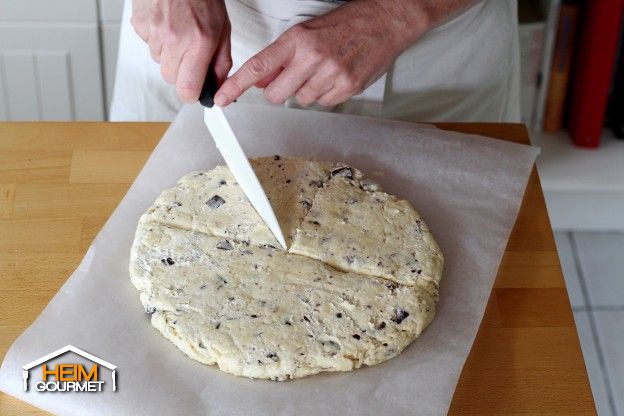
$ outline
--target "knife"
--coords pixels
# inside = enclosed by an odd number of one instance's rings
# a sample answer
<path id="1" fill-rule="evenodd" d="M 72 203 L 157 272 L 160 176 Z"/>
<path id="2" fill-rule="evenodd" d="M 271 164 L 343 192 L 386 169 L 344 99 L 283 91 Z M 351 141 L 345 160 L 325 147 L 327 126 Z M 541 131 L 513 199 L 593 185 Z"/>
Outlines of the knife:
<path id="1" fill-rule="evenodd" d="M 217 147 L 239 185 L 257 212 L 268 227 L 284 250 L 286 250 L 286 243 L 281 229 L 273 209 L 258 179 L 242 149 L 222 109 L 214 104 L 214 96 L 218 88 L 218 83 L 213 72 L 209 70 L 198 101 L 204 106 L 204 121 Z"/>

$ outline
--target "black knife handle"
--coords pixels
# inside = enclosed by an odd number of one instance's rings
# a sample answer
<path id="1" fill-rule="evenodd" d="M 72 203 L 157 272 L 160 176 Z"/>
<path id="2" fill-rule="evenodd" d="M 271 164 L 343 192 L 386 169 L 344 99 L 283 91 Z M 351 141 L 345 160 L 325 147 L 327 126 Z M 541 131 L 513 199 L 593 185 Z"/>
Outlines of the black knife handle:
<path id="1" fill-rule="evenodd" d="M 210 108 L 214 105 L 214 97 L 219 87 L 217 78 L 211 66 L 208 71 L 199 97 L 199 102 L 204 106 Z"/>

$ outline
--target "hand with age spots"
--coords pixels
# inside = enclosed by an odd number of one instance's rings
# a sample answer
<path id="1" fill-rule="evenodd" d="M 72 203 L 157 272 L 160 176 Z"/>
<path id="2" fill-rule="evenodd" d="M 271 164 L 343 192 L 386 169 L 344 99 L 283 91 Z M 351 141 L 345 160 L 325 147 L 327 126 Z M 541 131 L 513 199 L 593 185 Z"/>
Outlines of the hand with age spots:
<path id="1" fill-rule="evenodd" d="M 264 95 L 268 101 L 279 105 L 293 95 L 301 105 L 309 105 L 315 102 L 325 106 L 334 106 L 360 93 L 387 71 L 397 57 L 427 31 L 474 4 L 476 0 L 413 0 L 397 1 L 375 0 L 355 0 L 339 7 L 329 13 L 303 22 L 286 31 L 274 42 L 249 60 L 221 86 L 215 97 L 216 104 L 222 106 L 228 105 L 253 86 L 264 89 Z"/>
<path id="2" fill-rule="evenodd" d="M 327 14 L 308 20 L 287 30 L 273 43 L 249 60 L 219 88 L 215 101 L 219 105 L 224 106 L 236 99 L 251 86 L 263 88 L 265 99 L 279 105 L 293 95 L 301 105 L 308 105 L 314 102 L 327 106 L 336 105 L 360 93 L 384 73 L 404 48 L 393 33 L 390 27 L 371 2 L 358 2 L 342 6 Z"/>
<path id="3" fill-rule="evenodd" d="M 184 101 L 193 102 L 198 99 L 210 63 L 220 83 L 225 79 L 232 65 L 230 41 L 231 28 L 223 0 L 133 0 L 131 22 L 136 32 L 149 46 L 152 58 L 160 64 L 162 79 L 171 84 L 175 84 L 178 96 Z"/>

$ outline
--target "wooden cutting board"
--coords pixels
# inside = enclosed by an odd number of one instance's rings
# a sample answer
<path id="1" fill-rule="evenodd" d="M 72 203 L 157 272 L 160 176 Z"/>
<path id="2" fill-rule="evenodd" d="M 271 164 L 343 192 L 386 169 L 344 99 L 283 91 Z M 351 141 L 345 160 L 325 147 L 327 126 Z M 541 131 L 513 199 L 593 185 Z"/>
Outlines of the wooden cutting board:
<path id="1" fill-rule="evenodd" d="M 39 314 L 80 262 L 92 240 L 122 198 L 167 127 L 167 123 L 0 123 L 0 357 L 4 356 L 14 340 Z M 465 415 L 562 414 L 595 415 L 595 408 L 538 176 L 533 169 L 518 218 L 510 238 L 479 332 L 464 368 L 451 405 L 450 414 Z M 436 125 L 445 129 L 478 134 L 521 143 L 529 143 L 525 126 L 517 124 L 445 124 Z M 47 413 L 0 392 L 0 415 L 31 415 Z"/>

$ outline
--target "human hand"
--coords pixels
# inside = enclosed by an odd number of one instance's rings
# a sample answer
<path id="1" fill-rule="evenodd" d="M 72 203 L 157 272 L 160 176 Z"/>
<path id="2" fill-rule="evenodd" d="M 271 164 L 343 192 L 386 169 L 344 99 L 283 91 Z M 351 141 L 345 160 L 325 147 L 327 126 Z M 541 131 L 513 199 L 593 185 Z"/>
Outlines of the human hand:
<path id="1" fill-rule="evenodd" d="M 378 2 L 360 1 L 344 5 L 327 14 L 301 23 L 284 32 L 276 41 L 247 61 L 238 71 L 225 81 L 215 96 L 216 105 L 224 106 L 232 102 L 252 86 L 263 88 L 265 99 L 278 105 L 294 95 L 300 104 L 309 105 L 315 102 L 325 106 L 332 106 L 343 102 L 360 93 L 384 73 L 403 50 L 409 46 L 408 38 L 399 30 L 403 28 L 398 25 L 386 8 L 379 6 Z"/>
<path id="2" fill-rule="evenodd" d="M 211 64 L 219 83 L 224 81 L 232 65 L 230 41 L 231 28 L 223 0 L 133 0 L 131 22 L 136 32 L 149 46 L 152 58 L 160 64 L 161 74 L 165 81 L 176 86 L 176 92 L 181 99 L 187 102 L 193 102 L 198 99 L 206 75 Z"/>

